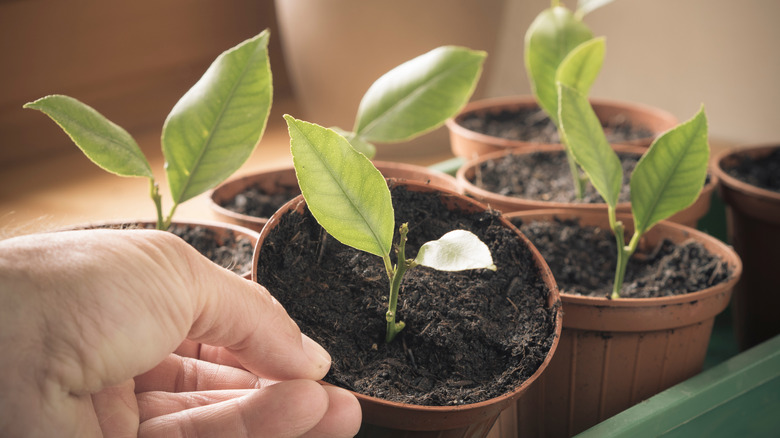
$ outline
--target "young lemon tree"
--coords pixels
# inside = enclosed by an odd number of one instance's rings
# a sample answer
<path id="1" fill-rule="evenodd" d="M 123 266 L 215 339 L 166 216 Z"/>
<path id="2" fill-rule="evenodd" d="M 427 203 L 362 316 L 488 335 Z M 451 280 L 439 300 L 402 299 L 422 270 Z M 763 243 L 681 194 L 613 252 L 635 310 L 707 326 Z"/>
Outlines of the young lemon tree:
<path id="1" fill-rule="evenodd" d="M 609 223 L 617 242 L 617 265 L 611 298 L 619 298 L 628 261 L 637 248 L 641 237 L 656 224 L 690 205 L 698 198 L 706 178 L 709 157 L 708 132 L 706 116 L 703 105 L 694 117 L 657 138 L 637 164 L 630 178 L 631 209 L 634 223 L 634 234 L 627 245 L 624 236 L 625 227 L 616 217 L 616 208 L 622 182 L 623 170 L 618 156 L 608 143 L 602 127 L 586 97 L 574 88 L 559 83 L 559 117 L 563 134 L 574 158 L 607 204 Z"/>
<path id="2" fill-rule="evenodd" d="M 163 154 L 166 160 L 165 171 L 173 200 L 169 213 L 164 217 L 159 188 L 148 161 L 135 140 L 126 130 L 112 122 L 91 107 L 71 97 L 60 95 L 49 95 L 23 106 L 41 111 L 57 123 L 90 160 L 105 170 L 120 176 L 148 178 L 150 185 L 150 195 L 155 205 L 158 229 L 168 229 L 178 205 L 221 183 L 240 167 L 251 155 L 264 132 L 272 101 L 272 79 L 268 55 L 269 32 L 267 30 L 219 55 L 201 78 L 174 106 L 164 123 L 161 141 Z"/>
<path id="3" fill-rule="evenodd" d="M 404 323 L 396 318 L 398 295 L 403 276 L 407 271 L 420 265 L 446 271 L 457 271 L 471 269 L 496 269 L 488 247 L 471 232 L 463 230 L 453 230 L 439 239 L 423 244 L 414 259 L 406 259 L 405 246 L 408 227 L 406 223 L 400 225 L 396 259 L 392 259 L 393 237 L 396 226 L 390 191 L 383 176 L 365 155 L 355 150 L 346 139 L 335 131 L 285 115 L 291 140 L 291 149 L 299 185 L 308 207 L 315 219 L 329 234 L 344 244 L 382 258 L 389 282 L 386 341 L 390 343 L 404 327 Z"/>

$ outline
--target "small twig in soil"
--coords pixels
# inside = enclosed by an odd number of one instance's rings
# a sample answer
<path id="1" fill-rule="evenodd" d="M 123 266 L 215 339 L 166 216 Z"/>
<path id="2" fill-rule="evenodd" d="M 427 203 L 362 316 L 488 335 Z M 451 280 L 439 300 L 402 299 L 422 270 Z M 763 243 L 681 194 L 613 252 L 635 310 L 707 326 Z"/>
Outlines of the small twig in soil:
<path id="1" fill-rule="evenodd" d="M 409 357 L 412 366 L 415 370 L 417 368 L 413 353 L 411 349 L 408 349 L 405 340 L 405 338 L 402 338 L 402 343 L 405 355 Z"/>
<path id="2" fill-rule="evenodd" d="M 430 321 L 424 328 L 420 333 L 420 335 L 423 335 L 431 325 L 433 321 Z"/>
<path id="3" fill-rule="evenodd" d="M 516 304 L 508 297 L 506 297 L 506 298 L 518 314 L 520 314 L 520 311 Z"/>
<path id="4" fill-rule="evenodd" d="M 321 237 L 318 251 L 318 255 L 316 263 L 318 266 L 320 265 L 325 252 L 327 241 L 327 236 L 328 236 L 327 232 L 323 229 L 321 231 Z"/>

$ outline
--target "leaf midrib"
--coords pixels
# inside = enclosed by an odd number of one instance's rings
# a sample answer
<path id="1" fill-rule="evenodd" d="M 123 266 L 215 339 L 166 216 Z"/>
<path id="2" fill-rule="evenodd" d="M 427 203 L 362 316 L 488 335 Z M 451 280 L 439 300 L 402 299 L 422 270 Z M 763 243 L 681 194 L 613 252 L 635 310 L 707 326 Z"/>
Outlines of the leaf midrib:
<path id="1" fill-rule="evenodd" d="M 194 176 L 201 165 L 208 149 L 214 137 L 216 128 L 220 123 L 224 116 L 229 104 L 243 80 L 246 76 L 249 69 L 256 57 L 257 51 L 255 50 L 250 59 L 243 68 L 238 80 L 234 83 L 228 96 L 221 108 L 218 115 L 210 128 L 209 133 L 194 162 L 194 164 L 185 181 L 180 192 L 174 201 L 176 204 L 180 204 L 190 186 Z"/>
<path id="2" fill-rule="evenodd" d="M 329 164 L 318 148 L 312 146 L 311 148 L 328 172 L 348 201 L 353 210 L 357 212 L 358 214 L 368 226 L 372 236 L 380 249 L 384 252 L 384 246 L 372 223 L 368 220 L 366 216 L 349 195 L 343 184 L 341 179 L 336 177 L 337 173 Z M 317 144 L 308 136 L 295 125 L 295 128 L 306 140 L 311 146 Z"/>

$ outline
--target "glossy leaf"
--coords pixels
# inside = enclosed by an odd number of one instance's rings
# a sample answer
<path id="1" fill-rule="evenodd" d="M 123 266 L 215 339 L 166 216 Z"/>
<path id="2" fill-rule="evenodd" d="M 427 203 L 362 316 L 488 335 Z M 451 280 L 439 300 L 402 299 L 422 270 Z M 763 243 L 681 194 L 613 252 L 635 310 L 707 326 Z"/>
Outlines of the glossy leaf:
<path id="1" fill-rule="evenodd" d="M 128 132 L 112 122 L 91 107 L 73 98 L 62 95 L 50 95 L 24 105 L 24 108 L 36 109 L 48 115 L 54 122 L 58 124 L 87 157 L 100 167 L 107 171 L 121 176 L 154 178 L 150 165 L 136 142 Z"/>
<path id="2" fill-rule="evenodd" d="M 291 140 L 291 148 L 295 170 L 302 193 L 313 216 L 328 233 L 344 244 L 381 257 L 387 257 L 391 251 L 394 228 L 394 216 L 390 193 L 385 179 L 366 156 L 354 150 L 347 140 L 332 130 L 285 115 Z"/>
<path id="3" fill-rule="evenodd" d="M 587 41 L 579 45 L 568 54 L 561 63 L 556 73 L 556 81 L 575 89 L 583 95 L 588 96 L 591 87 L 595 81 L 601 69 L 605 54 L 605 38 L 599 37 Z M 557 114 L 557 102 L 554 109 Z"/>
<path id="4" fill-rule="evenodd" d="M 440 126 L 449 118 L 455 115 L 466 103 L 476 87 L 486 55 L 484 51 L 475 51 L 460 47 L 442 46 L 395 67 L 372 84 L 361 100 L 353 131 L 369 142 L 396 142 L 408 140 L 433 130 Z"/>
<path id="5" fill-rule="evenodd" d="M 178 204 L 198 195 L 222 182 L 239 168 L 250 156 L 264 131 L 272 102 L 272 80 L 267 48 L 269 37 L 268 30 L 221 54 L 212 64 L 203 76 L 175 105 L 164 124 L 162 138 L 162 147 L 166 160 L 166 170 L 174 202 Z"/>
<path id="6" fill-rule="evenodd" d="M 592 39 L 593 35 L 589 28 L 569 10 L 561 6 L 557 6 L 545 10 L 537 16 L 526 33 L 524 50 L 525 64 L 531 84 L 532 90 L 541 108 L 557 123 L 557 105 L 558 101 L 556 81 L 556 72 L 561 63 L 571 51 L 582 43 Z"/>
<path id="7" fill-rule="evenodd" d="M 560 103 L 559 114 L 561 125 L 561 132 L 565 142 L 575 160 L 587 175 L 591 183 L 608 205 L 613 207 L 617 204 L 622 182 L 622 166 L 619 158 L 607 141 L 602 126 L 586 96 L 574 89 L 559 83 Z"/>
<path id="8" fill-rule="evenodd" d="M 706 115 L 703 106 L 693 118 L 660 136 L 651 146 L 639 162 L 632 174 L 630 182 L 632 207 L 637 232 L 641 235 L 659 221 L 667 218 L 692 204 L 698 198 L 706 177 L 709 157 L 708 130 Z"/>
<path id="9" fill-rule="evenodd" d="M 489 248 L 474 234 L 465 230 L 455 230 L 447 233 L 438 240 L 428 242 L 422 245 L 415 259 L 417 264 L 444 271 L 459 271 L 473 269 L 487 269 L 496 270 Z"/>

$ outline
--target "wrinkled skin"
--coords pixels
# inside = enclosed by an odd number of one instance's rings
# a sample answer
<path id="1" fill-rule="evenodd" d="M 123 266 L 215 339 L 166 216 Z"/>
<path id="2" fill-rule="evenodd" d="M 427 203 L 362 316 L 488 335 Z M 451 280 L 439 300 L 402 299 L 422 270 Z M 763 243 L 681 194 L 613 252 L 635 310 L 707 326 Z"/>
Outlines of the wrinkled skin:
<path id="1" fill-rule="evenodd" d="M 264 436 L 352 436 L 357 432 L 361 416 L 358 403 L 349 392 L 316 383 L 330 368 L 330 355 L 300 331 L 277 301 L 262 287 L 214 265 L 174 235 L 157 231 L 89 230 L 26 236 L 0 241 L 0 370 L 0 431 L 7 436 L 149 437 Z"/>

